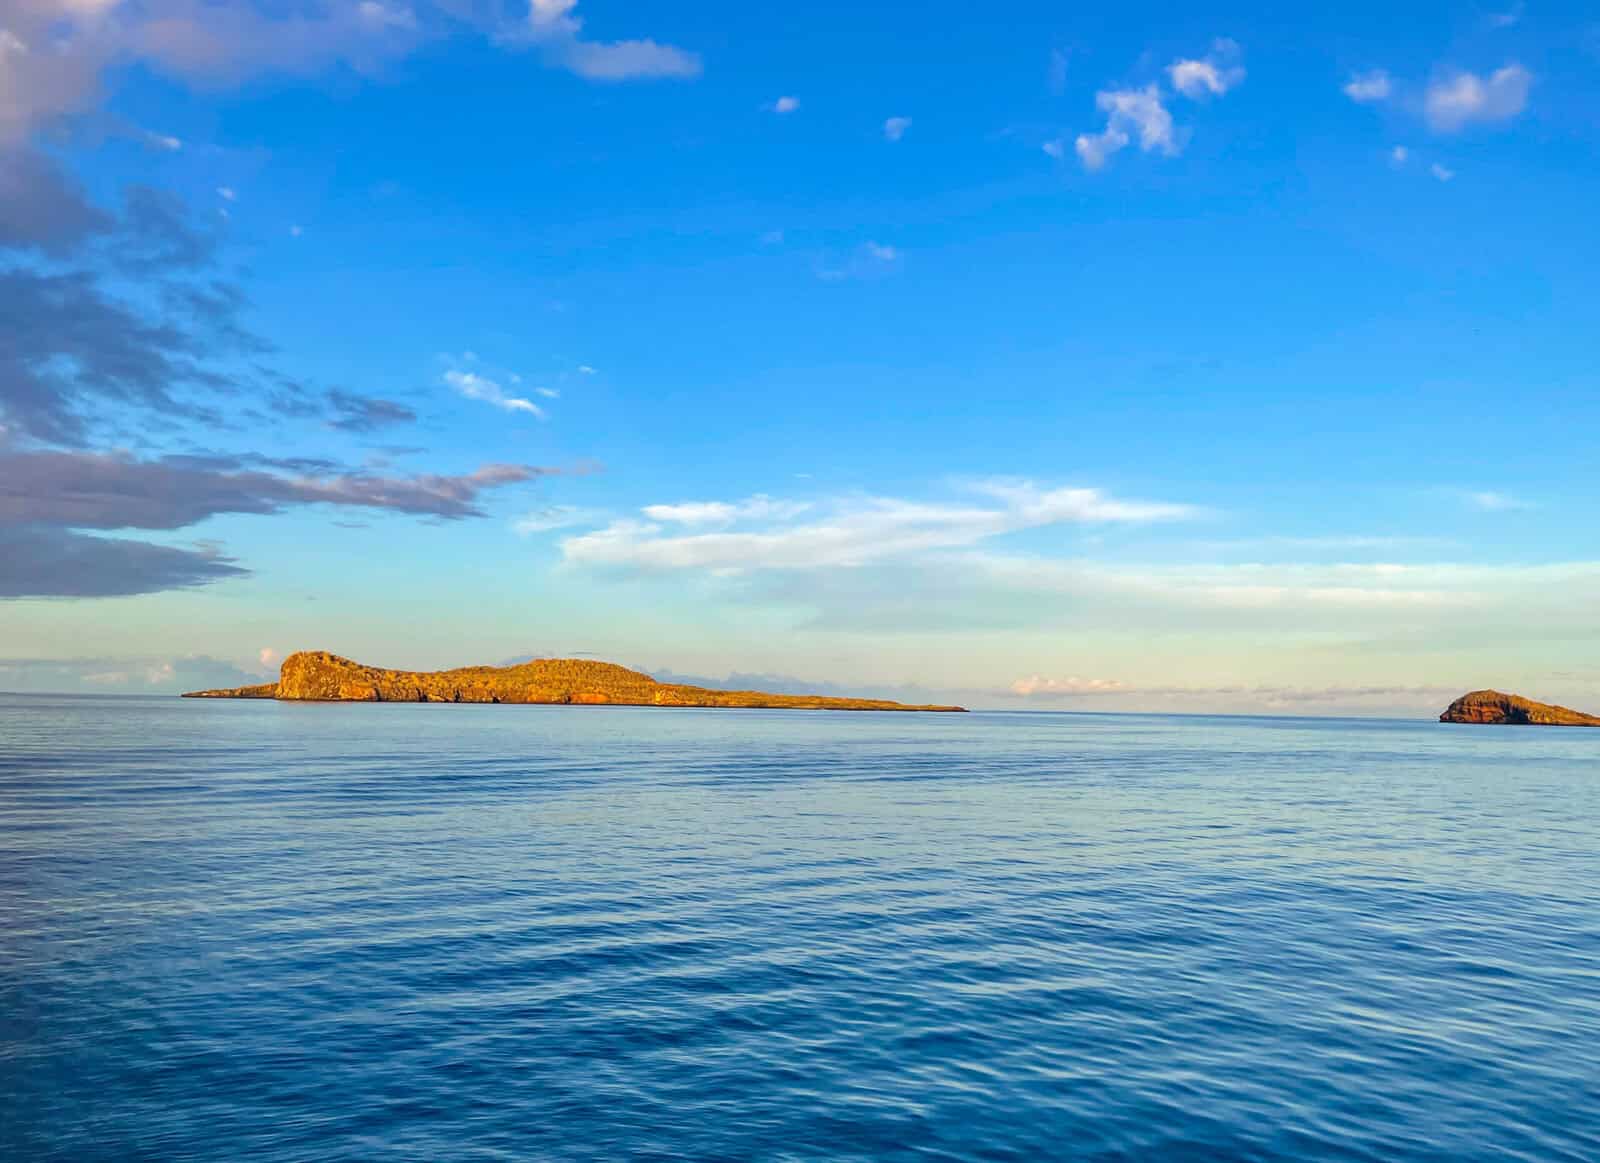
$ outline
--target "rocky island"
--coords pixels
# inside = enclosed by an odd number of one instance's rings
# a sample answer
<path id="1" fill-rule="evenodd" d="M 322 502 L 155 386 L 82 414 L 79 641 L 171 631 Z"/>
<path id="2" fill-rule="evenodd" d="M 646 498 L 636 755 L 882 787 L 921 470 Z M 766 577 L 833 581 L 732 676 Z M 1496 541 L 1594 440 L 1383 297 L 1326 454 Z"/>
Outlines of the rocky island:
<path id="1" fill-rule="evenodd" d="M 1465 695 L 1453 702 L 1440 716 L 1440 722 L 1472 724 L 1579 726 L 1600 727 L 1600 717 L 1491 690 L 1480 690 Z"/>
<path id="2" fill-rule="evenodd" d="M 687 685 L 660 683 L 648 675 L 616 664 L 580 659 L 538 659 L 506 667 L 477 666 L 437 672 L 411 672 L 366 666 L 326 651 L 294 652 L 283 660 L 278 681 L 257 686 L 189 692 L 185 698 L 233 698 L 299 701 L 418 702 L 600 705 L 957 712 L 966 708 L 941 705 L 912 705 L 882 700 L 715 690 Z"/>

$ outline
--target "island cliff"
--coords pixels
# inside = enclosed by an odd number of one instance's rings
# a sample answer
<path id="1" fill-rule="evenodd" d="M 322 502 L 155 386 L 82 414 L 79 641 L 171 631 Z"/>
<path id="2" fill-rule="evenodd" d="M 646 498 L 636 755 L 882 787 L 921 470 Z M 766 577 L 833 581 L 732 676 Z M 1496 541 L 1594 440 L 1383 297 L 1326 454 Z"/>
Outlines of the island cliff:
<path id="1" fill-rule="evenodd" d="M 425 702 L 547 704 L 599 704 L 692 707 L 771 708 L 960 712 L 961 706 L 911 705 L 881 700 L 714 690 L 685 685 L 660 683 L 647 675 L 612 663 L 571 659 L 539 659 L 508 667 L 477 666 L 437 672 L 410 672 L 365 666 L 324 651 L 293 653 L 283 661 L 278 682 L 246 687 L 190 692 L 184 698 L 256 698 L 301 701 Z"/>
<path id="2" fill-rule="evenodd" d="M 1440 716 L 1440 722 L 1473 724 L 1537 725 L 1600 727 L 1600 717 L 1589 715 L 1566 708 L 1537 702 L 1522 697 L 1489 690 L 1479 690 L 1458 698 Z"/>

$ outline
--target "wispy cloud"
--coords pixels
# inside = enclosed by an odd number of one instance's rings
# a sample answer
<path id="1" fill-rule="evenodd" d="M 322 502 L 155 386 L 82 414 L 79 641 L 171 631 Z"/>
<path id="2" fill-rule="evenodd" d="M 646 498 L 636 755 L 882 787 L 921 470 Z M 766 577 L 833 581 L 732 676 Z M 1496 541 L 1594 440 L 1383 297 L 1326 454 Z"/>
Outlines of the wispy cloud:
<path id="1" fill-rule="evenodd" d="M 84 452 L 38 451 L 0 454 L 0 525 L 112 529 L 178 529 L 222 513 L 272 514 L 293 506 L 320 505 L 381 510 L 452 519 L 482 515 L 477 499 L 487 491 L 552 475 L 558 469 L 518 464 L 487 464 L 472 473 L 389 476 L 339 470 L 322 462 L 276 461 L 230 454 L 175 456 L 145 461 L 122 455 Z M 285 471 L 266 471 L 256 465 L 283 466 Z"/>
<path id="2" fill-rule="evenodd" d="M 469 474 L 393 476 L 343 471 L 334 466 L 231 455 L 171 456 L 152 461 L 99 453 L 42 451 L 0 454 L 0 598 L 120 596 L 183 588 L 240 576 L 248 571 L 213 545 L 202 543 L 191 548 L 89 534 L 81 530 L 177 530 L 223 513 L 272 515 L 289 509 L 314 506 L 385 511 L 446 520 L 483 516 L 479 499 L 490 491 L 535 480 L 560 470 L 513 464 L 488 464 Z M 261 463 L 278 466 L 277 471 L 263 471 Z"/>
<path id="3" fill-rule="evenodd" d="M 1520 23 L 1525 10 L 1525 6 L 1520 0 L 1507 9 L 1489 13 L 1485 21 L 1489 27 L 1496 29 L 1504 29 L 1513 27 Z"/>
<path id="4" fill-rule="evenodd" d="M 899 142 L 912 125 L 912 118 L 904 116 L 894 116 L 886 119 L 883 126 L 884 137 L 891 142 Z"/>
<path id="5" fill-rule="evenodd" d="M 791 95 L 785 95 L 777 98 L 768 106 L 769 111 L 782 115 L 794 113 L 800 108 L 800 101 L 798 97 Z"/>
<path id="6" fill-rule="evenodd" d="M 858 246 L 855 252 L 842 261 L 835 259 L 822 261 L 816 269 L 817 277 L 825 281 L 836 281 L 879 276 L 890 272 L 898 266 L 903 256 L 902 252 L 893 245 L 870 240 Z"/>
<path id="7" fill-rule="evenodd" d="M 1456 177 L 1456 172 L 1448 167 L 1440 163 L 1432 163 L 1429 168 L 1430 175 L 1440 182 L 1448 183 Z"/>
<path id="8" fill-rule="evenodd" d="M 1051 48 L 1049 56 L 1046 78 L 1046 85 L 1049 92 L 1058 96 L 1065 91 L 1069 73 L 1070 57 L 1068 52 L 1059 48 Z"/>
<path id="9" fill-rule="evenodd" d="M 496 381 L 472 371 L 453 369 L 445 372 L 443 378 L 446 383 L 464 397 L 486 403 L 505 411 L 525 413 L 540 419 L 547 418 L 545 410 L 525 397 L 511 395 Z"/>
<path id="10" fill-rule="evenodd" d="M 520 537 L 593 523 L 601 516 L 592 510 L 570 506 L 552 505 L 529 511 L 512 522 L 512 528 Z"/>
<path id="11" fill-rule="evenodd" d="M 988 504 L 941 504 L 877 497 L 835 500 L 815 520 L 797 520 L 813 508 L 759 497 L 744 502 L 646 506 L 642 511 L 647 520 L 619 520 L 600 530 L 568 538 L 561 544 L 565 558 L 573 563 L 660 569 L 742 570 L 848 568 L 937 549 L 971 546 L 1006 533 L 1055 525 L 1138 524 L 1193 518 L 1199 510 L 1182 504 L 1120 500 L 1094 488 L 1043 489 L 1028 481 L 981 481 L 968 488 Z M 667 529 L 663 525 L 735 524 L 742 520 L 763 524 L 761 528 L 686 533 Z"/>
<path id="12" fill-rule="evenodd" d="M 1388 100 L 1393 93 L 1393 85 L 1389 73 L 1381 68 L 1353 75 L 1342 88 L 1343 93 L 1351 100 L 1362 104 L 1372 104 Z"/>
<path id="13" fill-rule="evenodd" d="M 1465 500 L 1471 507 L 1483 512 L 1500 513 L 1530 509 L 1534 507 L 1530 502 L 1506 493 L 1497 491 L 1473 491 L 1465 494 Z"/>
<path id="14" fill-rule="evenodd" d="M 1458 70 L 1446 72 L 1429 84 L 1424 96 L 1424 112 L 1429 125 L 1437 131 L 1448 133 L 1459 131 L 1474 123 L 1492 124 L 1510 121 L 1525 109 L 1533 80 L 1532 73 L 1514 61 L 1486 76 Z"/>
<path id="15" fill-rule="evenodd" d="M 328 400 L 335 413 L 328 422 L 331 427 L 349 432 L 367 433 L 392 425 L 412 422 L 417 419 L 416 413 L 409 407 L 396 401 L 334 389 L 328 393 Z"/>
<path id="16" fill-rule="evenodd" d="M 1099 678 L 1086 679 L 1073 676 L 1062 678 L 1048 678 L 1038 675 L 1016 679 L 1008 688 L 1015 695 L 1026 697 L 1048 696 L 1055 697 L 1120 693 L 1129 690 L 1128 685 L 1118 680 Z"/>

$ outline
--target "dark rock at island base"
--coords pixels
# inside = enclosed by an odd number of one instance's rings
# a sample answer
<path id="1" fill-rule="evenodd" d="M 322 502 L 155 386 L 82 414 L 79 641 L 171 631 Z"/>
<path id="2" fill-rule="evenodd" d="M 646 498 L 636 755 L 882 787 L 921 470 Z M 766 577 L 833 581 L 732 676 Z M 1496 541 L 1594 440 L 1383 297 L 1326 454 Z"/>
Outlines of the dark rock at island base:
<path id="1" fill-rule="evenodd" d="M 1440 716 L 1440 722 L 1469 724 L 1576 726 L 1600 727 L 1600 718 L 1563 707 L 1541 703 L 1521 697 L 1490 690 L 1479 690 L 1456 699 Z"/>
<path id="2" fill-rule="evenodd" d="M 961 712 L 961 706 L 905 704 L 883 700 L 712 690 L 687 685 L 659 683 L 648 675 L 612 663 L 572 659 L 538 659 L 510 667 L 470 667 L 438 672 L 412 672 L 369 667 L 323 651 L 293 653 L 284 660 L 277 684 L 191 692 L 185 698 L 266 698 L 290 701 L 434 702 L 619 705 Z"/>

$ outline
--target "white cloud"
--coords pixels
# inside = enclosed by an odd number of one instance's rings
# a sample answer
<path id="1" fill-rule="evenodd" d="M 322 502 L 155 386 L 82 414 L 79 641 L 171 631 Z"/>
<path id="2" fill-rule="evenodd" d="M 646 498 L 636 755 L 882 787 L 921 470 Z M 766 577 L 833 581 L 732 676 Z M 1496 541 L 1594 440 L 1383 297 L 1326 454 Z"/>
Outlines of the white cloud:
<path id="1" fill-rule="evenodd" d="M 533 390 L 535 394 L 548 399 L 556 399 L 560 397 L 559 390 L 546 387 L 535 387 Z"/>
<path id="2" fill-rule="evenodd" d="M 222 186 L 217 188 L 216 193 L 225 201 L 232 202 L 237 199 L 237 192 L 231 187 Z"/>
<path id="3" fill-rule="evenodd" d="M 147 144 L 154 148 L 169 152 L 177 152 L 183 148 L 183 141 L 175 136 L 152 133 L 146 133 L 143 138 Z"/>
<path id="4" fill-rule="evenodd" d="M 1392 81 L 1387 71 L 1380 69 L 1353 75 L 1342 88 L 1345 95 L 1353 101 L 1364 104 L 1377 103 L 1387 100 L 1392 95 Z"/>
<path id="5" fill-rule="evenodd" d="M 778 501 L 762 493 L 741 502 L 691 502 L 645 506 L 641 511 L 653 521 L 686 525 L 727 525 L 742 520 L 785 520 L 794 518 L 812 507 L 811 502 Z"/>
<path id="6" fill-rule="evenodd" d="M 797 97 L 790 95 L 785 95 L 777 98 L 769 107 L 770 111 L 781 115 L 793 113 L 799 109 L 801 103 Z"/>
<path id="7" fill-rule="evenodd" d="M 1119 129 L 1109 126 L 1098 134 L 1080 134 L 1075 141 L 1075 149 L 1083 165 L 1089 170 L 1094 171 L 1101 169 L 1111 157 L 1129 144 L 1129 136 Z"/>
<path id="8" fill-rule="evenodd" d="M 898 250 L 892 245 L 882 244 L 869 240 L 865 245 L 865 251 L 870 258 L 886 263 L 892 263 L 900 257 Z"/>
<path id="9" fill-rule="evenodd" d="M 1139 89 L 1105 90 L 1096 95 L 1096 107 L 1107 115 L 1107 125 L 1100 133 L 1080 135 L 1075 142 L 1076 150 L 1085 167 L 1093 171 L 1102 168 L 1112 155 L 1129 145 L 1136 134 L 1141 149 L 1145 152 L 1158 151 L 1169 156 L 1176 155 L 1180 148 L 1171 115 L 1163 103 L 1160 91 L 1154 83 Z"/>
<path id="10" fill-rule="evenodd" d="M 1122 693 L 1129 689 L 1126 683 L 1110 679 L 1085 679 L 1074 676 L 1058 679 L 1036 675 L 1017 679 L 1011 683 L 1009 689 L 1013 694 L 1024 697 L 1047 696 L 1069 696 Z"/>
<path id="11" fill-rule="evenodd" d="M 547 414 L 536 404 L 523 397 L 511 396 L 496 382 L 475 372 L 451 369 L 443 374 L 444 381 L 464 397 L 487 403 L 509 412 L 522 412 L 543 420 Z"/>
<path id="12" fill-rule="evenodd" d="M 596 374 L 596 369 L 590 365 L 584 364 L 578 366 L 577 370 L 580 374 L 588 376 Z"/>
<path id="13" fill-rule="evenodd" d="M 263 668 L 270 668 L 277 660 L 279 656 L 277 651 L 273 648 L 269 647 L 263 647 L 258 652 L 258 657 L 259 665 Z"/>
<path id="14" fill-rule="evenodd" d="M 1466 71 L 1448 72 L 1429 85 L 1424 98 L 1424 111 L 1429 125 L 1439 132 L 1456 132 L 1473 123 L 1502 123 L 1515 117 L 1525 109 L 1533 75 L 1519 64 L 1512 62 L 1485 77 Z"/>
<path id="15" fill-rule="evenodd" d="M 1190 506 L 1156 502 L 1122 501 L 1093 488 L 1044 489 L 1025 481 L 985 481 L 968 487 L 990 504 L 933 504 L 890 498 L 852 498 L 834 502 L 825 515 L 803 522 L 794 519 L 811 510 L 762 497 L 731 505 L 714 502 L 646 507 L 643 512 L 651 521 L 619 520 L 600 530 L 568 538 L 562 546 L 566 559 L 579 564 L 722 571 L 773 569 L 805 570 L 859 566 L 934 550 L 970 546 L 1007 533 L 1056 525 L 1119 523 L 1136 524 L 1187 519 L 1199 512 Z M 663 530 L 663 524 L 728 526 L 744 521 L 760 522 L 763 528 L 686 533 Z"/>
<path id="16" fill-rule="evenodd" d="M 1238 63 L 1240 49 L 1236 42 L 1226 38 L 1214 40 L 1211 52 L 1201 59 L 1178 59 L 1169 66 L 1167 72 L 1174 89 L 1191 100 L 1201 100 L 1223 95 L 1243 81 L 1246 75 L 1245 69 Z"/>
<path id="17" fill-rule="evenodd" d="M 1397 145 L 1391 149 L 1389 156 L 1393 164 L 1397 166 L 1402 166 L 1406 164 L 1410 156 L 1410 152 L 1407 147 Z"/>
<path id="18" fill-rule="evenodd" d="M 883 132 L 886 139 L 891 142 L 897 142 L 901 140 L 912 124 L 912 118 L 903 116 L 894 116 L 886 119 L 883 126 Z"/>
<path id="19" fill-rule="evenodd" d="M 1430 174 L 1436 179 L 1441 182 L 1451 182 L 1456 176 L 1456 172 L 1440 163 L 1432 163 L 1429 168 Z"/>
<path id="20" fill-rule="evenodd" d="M 1065 155 L 1065 142 L 1061 139 L 1055 139 L 1044 142 L 1041 147 L 1043 151 L 1049 156 L 1057 160 L 1063 159 Z"/>
<path id="21" fill-rule="evenodd" d="M 699 76 L 702 70 L 700 59 L 695 53 L 647 39 L 626 40 L 606 42 L 585 40 L 582 35 L 582 20 L 574 14 L 578 0 L 530 0 L 526 38 L 539 46 L 551 62 L 589 80 L 611 82 L 640 79 L 691 78 Z"/>

